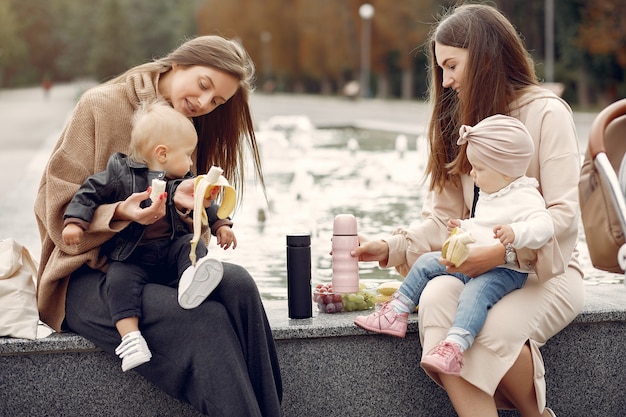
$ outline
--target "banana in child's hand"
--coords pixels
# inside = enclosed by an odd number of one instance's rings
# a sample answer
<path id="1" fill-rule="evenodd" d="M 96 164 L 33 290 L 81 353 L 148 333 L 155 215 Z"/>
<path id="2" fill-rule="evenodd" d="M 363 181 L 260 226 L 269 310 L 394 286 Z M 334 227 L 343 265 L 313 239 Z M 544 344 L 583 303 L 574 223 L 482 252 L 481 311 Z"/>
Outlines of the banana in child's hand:
<path id="1" fill-rule="evenodd" d="M 151 199 L 153 203 L 156 202 L 160 195 L 164 193 L 165 191 L 166 185 L 166 181 L 156 178 L 152 180 L 151 187 L 152 185 L 150 196 L 149 198 Z"/>
<path id="2" fill-rule="evenodd" d="M 234 209 L 236 202 L 236 192 L 225 177 L 222 176 L 223 171 L 221 168 L 213 166 L 206 175 L 200 175 L 195 179 L 194 192 L 193 231 L 193 237 L 191 242 L 190 258 L 194 266 L 196 262 L 196 247 L 200 237 L 202 225 L 208 225 L 208 218 L 204 206 L 204 201 L 206 197 L 210 196 L 213 189 L 221 187 L 224 192 L 221 203 L 218 209 L 217 214 L 218 218 L 223 219 L 229 216 Z"/>
<path id="3" fill-rule="evenodd" d="M 459 228 L 455 228 L 451 233 L 442 246 L 442 257 L 453 263 L 457 268 L 469 257 L 469 249 L 468 245 L 475 242 L 475 239 L 471 236 L 470 232 L 466 232 Z"/>

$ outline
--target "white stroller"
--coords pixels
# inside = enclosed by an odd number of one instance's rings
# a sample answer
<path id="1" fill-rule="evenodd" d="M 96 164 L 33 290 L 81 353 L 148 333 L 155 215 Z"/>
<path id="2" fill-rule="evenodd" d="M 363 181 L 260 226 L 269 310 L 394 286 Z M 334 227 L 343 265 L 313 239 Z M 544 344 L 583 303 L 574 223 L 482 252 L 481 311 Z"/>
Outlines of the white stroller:
<path id="1" fill-rule="evenodd" d="M 588 146 L 581 172 L 579 191 L 582 219 L 592 264 L 595 268 L 610 272 L 619 273 L 626 271 L 626 246 L 624 238 L 626 228 L 626 99 L 622 99 L 604 108 L 596 117 L 591 127 Z"/>

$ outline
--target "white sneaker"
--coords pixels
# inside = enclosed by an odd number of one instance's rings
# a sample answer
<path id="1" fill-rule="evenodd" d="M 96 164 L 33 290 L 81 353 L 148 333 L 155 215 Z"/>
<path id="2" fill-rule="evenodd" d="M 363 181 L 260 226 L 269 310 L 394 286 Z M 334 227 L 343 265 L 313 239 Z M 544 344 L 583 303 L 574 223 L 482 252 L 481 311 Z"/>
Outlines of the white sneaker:
<path id="1" fill-rule="evenodd" d="M 195 267 L 191 266 L 185 270 L 180 279 L 178 290 L 178 297 L 179 305 L 185 309 L 191 309 L 197 307 L 208 297 L 221 281 L 223 274 L 223 265 L 219 260 L 205 256 L 196 262 Z"/>
<path id="2" fill-rule="evenodd" d="M 123 337 L 120 345 L 116 348 L 115 352 L 122 360 L 122 370 L 125 372 L 151 360 L 152 355 L 145 340 L 139 331 L 135 331 L 127 334 Z"/>

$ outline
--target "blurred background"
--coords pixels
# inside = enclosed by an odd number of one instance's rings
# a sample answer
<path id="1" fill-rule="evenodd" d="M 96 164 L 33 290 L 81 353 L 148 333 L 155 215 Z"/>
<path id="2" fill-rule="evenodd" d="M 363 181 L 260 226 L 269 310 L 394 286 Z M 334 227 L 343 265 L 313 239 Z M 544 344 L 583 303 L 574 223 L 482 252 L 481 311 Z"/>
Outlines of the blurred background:
<path id="1" fill-rule="evenodd" d="M 186 38 L 202 34 L 218 34 L 241 41 L 256 63 L 258 72 L 257 88 L 267 93 L 276 92 L 406 99 L 424 99 L 426 88 L 426 64 L 423 46 L 433 22 L 455 1 L 433 0 L 366 0 L 349 0 L 0 0 L 0 89 L 57 83 L 84 79 L 103 81 L 132 66 L 166 54 Z M 501 9 L 523 35 L 527 47 L 534 57 L 538 73 L 543 81 L 560 83 L 563 97 L 576 109 L 598 109 L 626 95 L 626 24 L 626 0 L 499 0 L 489 2 Z"/>
<path id="2" fill-rule="evenodd" d="M 267 197 L 253 186 L 247 189 L 245 201 L 235 219 L 239 248 L 235 251 L 213 251 L 222 259 L 244 265 L 256 279 L 264 299 L 286 299 L 285 234 L 306 231 L 312 234 L 313 283 L 330 281 L 331 272 L 330 248 L 334 215 L 352 212 L 358 219 L 360 233 L 369 237 L 389 235 L 397 228 L 419 220 L 424 189 L 423 174 L 428 148 L 423 134 L 429 112 L 425 100 L 427 71 L 424 46 L 433 23 L 456 1 L 427 0 L 0 0 L 0 177 L 0 236 L 14 236 L 39 256 L 39 238 L 31 208 L 42 171 L 67 116 L 81 92 L 134 66 L 167 54 L 189 37 L 211 33 L 238 39 L 250 53 L 257 68 L 257 94 L 251 95 L 251 108 L 255 119 L 267 187 Z M 501 0 L 488 2 L 500 8 L 521 33 L 542 81 L 550 84 L 572 105 L 582 153 L 594 115 L 603 107 L 626 95 L 626 24 L 626 0 Z M 592 268 L 585 245 L 578 245 L 588 285 L 624 282 L 623 275 L 601 273 Z M 399 277 L 394 269 L 379 269 L 377 263 L 360 263 L 360 278 L 371 284 Z"/>

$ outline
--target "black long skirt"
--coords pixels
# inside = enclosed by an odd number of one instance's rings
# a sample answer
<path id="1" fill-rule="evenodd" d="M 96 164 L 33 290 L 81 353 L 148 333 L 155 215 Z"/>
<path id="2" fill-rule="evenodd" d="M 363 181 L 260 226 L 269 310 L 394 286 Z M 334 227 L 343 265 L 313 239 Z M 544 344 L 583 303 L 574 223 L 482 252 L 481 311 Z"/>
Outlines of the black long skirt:
<path id="1" fill-rule="evenodd" d="M 142 299 L 143 316 L 140 320 L 140 329 L 153 355 L 149 362 L 134 369 L 172 397 L 188 402 L 203 414 L 214 416 L 256 416 L 275 417 L 281 415 L 282 383 L 273 337 L 256 284 L 245 268 L 224 262 L 224 277 L 212 294 L 198 308 L 186 310 L 178 305 L 175 281 L 170 285 L 148 284 L 144 287 Z M 105 276 L 102 272 L 84 267 L 72 274 L 67 293 L 65 326 L 70 330 L 88 339 L 106 352 L 113 354 L 121 339 L 110 316 L 104 282 Z"/>

